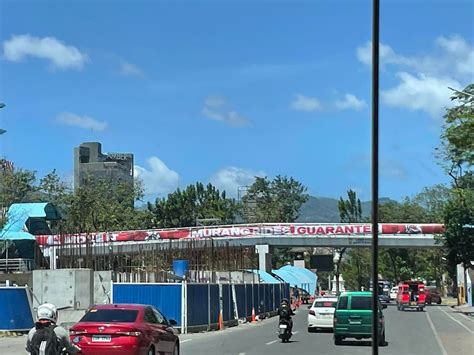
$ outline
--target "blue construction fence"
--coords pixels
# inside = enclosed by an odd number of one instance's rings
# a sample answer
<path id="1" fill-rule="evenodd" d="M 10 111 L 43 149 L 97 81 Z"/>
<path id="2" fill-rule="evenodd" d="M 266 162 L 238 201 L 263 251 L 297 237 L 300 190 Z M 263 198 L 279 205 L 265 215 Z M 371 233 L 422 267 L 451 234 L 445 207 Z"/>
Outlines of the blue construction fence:
<path id="1" fill-rule="evenodd" d="M 166 318 L 176 320 L 182 332 L 208 330 L 218 328 L 219 320 L 219 315 L 222 311 L 222 318 L 225 325 L 237 324 L 239 319 L 251 319 L 253 309 L 256 315 L 270 315 L 276 311 L 282 299 L 290 297 L 290 285 L 285 283 L 271 284 L 221 284 L 171 283 L 153 284 L 148 283 L 136 284 L 127 284 L 113 283 L 112 303 L 132 303 L 149 304 L 158 308 Z"/>
<path id="2" fill-rule="evenodd" d="M 0 319 L 0 331 L 25 331 L 31 329 L 34 324 L 31 301 L 28 293 L 29 291 L 24 287 L 0 287 L 0 302 L 1 306 Z"/>

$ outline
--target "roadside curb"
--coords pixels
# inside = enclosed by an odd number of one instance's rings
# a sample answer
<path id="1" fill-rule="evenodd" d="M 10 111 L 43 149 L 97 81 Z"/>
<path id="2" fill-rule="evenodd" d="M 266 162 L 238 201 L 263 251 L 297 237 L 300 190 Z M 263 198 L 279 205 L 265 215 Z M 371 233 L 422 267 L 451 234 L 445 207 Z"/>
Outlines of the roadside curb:
<path id="1" fill-rule="evenodd" d="M 24 335 L 27 334 L 27 331 L 0 331 L 0 337 L 19 337 Z"/>

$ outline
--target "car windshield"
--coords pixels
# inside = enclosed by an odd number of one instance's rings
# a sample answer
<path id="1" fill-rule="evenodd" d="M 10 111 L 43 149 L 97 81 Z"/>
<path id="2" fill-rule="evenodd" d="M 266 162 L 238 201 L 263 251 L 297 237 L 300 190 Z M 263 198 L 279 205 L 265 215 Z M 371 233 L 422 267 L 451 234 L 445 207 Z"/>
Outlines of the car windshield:
<path id="1" fill-rule="evenodd" d="M 351 309 L 356 310 L 371 310 L 372 298 L 367 296 L 353 296 L 351 300 Z"/>
<path id="2" fill-rule="evenodd" d="M 128 323 L 135 322 L 138 314 L 138 310 L 109 309 L 92 309 L 84 315 L 80 322 L 119 322 Z"/>
<path id="3" fill-rule="evenodd" d="M 328 308 L 330 307 L 335 308 L 337 303 L 337 301 L 316 301 L 313 305 L 313 307 L 320 308 Z"/>

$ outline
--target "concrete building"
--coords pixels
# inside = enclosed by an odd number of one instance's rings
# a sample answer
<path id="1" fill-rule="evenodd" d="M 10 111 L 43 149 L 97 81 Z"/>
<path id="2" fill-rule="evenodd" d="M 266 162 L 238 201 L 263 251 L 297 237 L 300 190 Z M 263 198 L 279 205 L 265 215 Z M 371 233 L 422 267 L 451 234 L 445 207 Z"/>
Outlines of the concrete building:
<path id="1" fill-rule="evenodd" d="M 129 153 L 102 153 L 102 148 L 100 143 L 96 142 L 84 142 L 74 149 L 74 189 L 83 186 L 88 176 L 100 179 L 110 179 L 116 181 L 127 181 L 133 184 L 134 165 L 133 154 Z"/>

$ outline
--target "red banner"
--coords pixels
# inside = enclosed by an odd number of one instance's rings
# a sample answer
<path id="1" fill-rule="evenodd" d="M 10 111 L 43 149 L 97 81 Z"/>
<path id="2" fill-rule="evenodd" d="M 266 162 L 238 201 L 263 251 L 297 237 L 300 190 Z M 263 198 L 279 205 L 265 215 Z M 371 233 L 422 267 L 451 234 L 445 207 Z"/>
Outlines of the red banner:
<path id="1" fill-rule="evenodd" d="M 204 227 L 169 229 L 143 230 L 81 234 L 53 235 L 44 235 L 36 237 L 38 243 L 45 246 L 49 245 L 82 244 L 90 243 L 95 244 L 114 242 L 153 241 L 154 240 L 218 238 L 234 237 L 238 238 L 262 236 L 311 236 L 358 235 L 372 235 L 372 224 L 298 224 L 276 224 L 242 225 L 210 227 Z M 439 234 L 444 232 L 444 226 L 440 224 L 379 224 L 379 233 L 383 235 L 406 234 Z"/>

